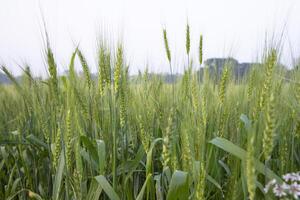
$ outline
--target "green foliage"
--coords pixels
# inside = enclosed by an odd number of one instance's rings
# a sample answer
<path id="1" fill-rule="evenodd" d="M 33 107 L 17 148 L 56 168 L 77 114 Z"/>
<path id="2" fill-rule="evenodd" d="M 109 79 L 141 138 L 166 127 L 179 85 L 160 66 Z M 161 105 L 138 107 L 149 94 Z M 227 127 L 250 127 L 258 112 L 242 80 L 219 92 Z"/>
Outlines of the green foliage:
<path id="1" fill-rule="evenodd" d="M 114 199 L 145 199 L 149 200 L 158 199 L 217 199 L 266 199 L 261 187 L 271 179 L 278 179 L 284 173 L 299 170 L 300 128 L 300 74 L 298 70 L 294 70 L 290 80 L 282 80 L 276 77 L 286 77 L 285 71 L 277 66 L 277 53 L 272 48 L 261 67 L 253 67 L 250 73 L 237 81 L 232 77 L 230 65 L 223 69 L 222 77 L 218 77 L 206 66 L 203 71 L 203 78 L 199 78 L 196 68 L 189 60 L 192 55 L 190 45 L 190 29 L 187 24 L 186 37 L 186 52 L 188 56 L 188 68 L 180 81 L 172 81 L 172 85 L 163 82 L 161 76 L 150 76 L 147 70 L 135 83 L 129 77 L 123 46 L 119 44 L 115 50 L 106 45 L 100 45 L 97 58 L 98 78 L 94 80 L 86 60 L 81 51 L 77 47 L 71 55 L 68 75 L 61 77 L 57 74 L 57 66 L 49 43 L 46 50 L 49 78 L 45 80 L 33 79 L 29 67 L 25 70 L 20 83 L 3 65 L 2 70 L 11 80 L 12 85 L 0 85 L 0 199 L 75 199 L 79 200 Z M 162 30 L 167 58 L 172 74 L 171 55 L 166 30 Z M 73 66 L 77 57 L 82 65 L 83 74 L 78 74 Z M 203 39 L 201 35 L 199 47 L 199 66 L 203 60 Z"/>

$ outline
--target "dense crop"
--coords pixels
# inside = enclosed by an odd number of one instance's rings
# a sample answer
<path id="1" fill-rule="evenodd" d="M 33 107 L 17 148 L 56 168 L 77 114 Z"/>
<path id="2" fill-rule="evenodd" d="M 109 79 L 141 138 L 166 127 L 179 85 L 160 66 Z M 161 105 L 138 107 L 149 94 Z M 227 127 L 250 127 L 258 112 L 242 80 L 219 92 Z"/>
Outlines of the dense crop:
<path id="1" fill-rule="evenodd" d="M 46 80 L 34 79 L 29 68 L 25 68 L 21 81 L 17 81 L 3 65 L 2 70 L 11 79 L 13 84 L 0 86 L 0 199 L 88 199 L 170 199 L 258 199 L 273 198 L 271 193 L 265 194 L 263 188 L 272 178 L 281 183 L 281 175 L 300 170 L 300 71 L 296 69 L 289 73 L 278 64 L 279 54 L 273 47 L 266 51 L 261 65 L 253 66 L 250 72 L 239 80 L 234 77 L 230 63 L 226 64 L 220 77 L 210 72 L 207 66 L 203 66 L 203 37 L 200 36 L 198 57 L 194 63 L 190 54 L 190 27 L 187 25 L 186 38 L 187 63 L 182 78 L 169 84 L 164 82 L 160 76 L 150 76 L 147 71 L 134 80 L 130 78 L 122 44 L 113 49 L 103 41 L 98 50 L 98 75 L 95 81 L 91 75 L 88 62 L 80 49 L 76 48 L 71 57 L 68 74 L 64 76 L 57 75 L 57 66 L 49 43 L 47 43 L 46 54 L 49 76 Z M 172 50 L 167 37 L 167 32 L 163 29 L 163 37 L 166 49 L 166 55 L 172 73 Z M 74 68 L 75 58 L 81 62 L 83 74 L 79 75 Z M 204 68 L 199 76 L 200 66 Z"/>

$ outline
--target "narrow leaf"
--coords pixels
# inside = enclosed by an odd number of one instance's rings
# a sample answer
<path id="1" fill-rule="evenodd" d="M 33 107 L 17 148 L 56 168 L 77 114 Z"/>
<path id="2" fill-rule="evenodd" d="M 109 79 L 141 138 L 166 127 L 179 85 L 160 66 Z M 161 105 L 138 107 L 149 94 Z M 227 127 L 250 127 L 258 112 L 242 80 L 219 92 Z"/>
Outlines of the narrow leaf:
<path id="1" fill-rule="evenodd" d="M 223 138 L 222 138 L 217 137 L 212 140 L 209 142 L 229 153 L 237 157 L 243 161 L 245 161 L 246 155 L 246 151 L 229 141 Z M 254 162 L 256 170 L 270 179 L 275 179 L 279 182 L 282 182 L 282 179 L 278 176 L 271 170 L 264 165 L 258 160 L 256 158 Z"/>
<path id="2" fill-rule="evenodd" d="M 116 193 L 110 184 L 107 180 L 103 175 L 98 175 L 100 176 L 96 176 L 95 179 L 111 200 L 120 200 L 119 196 Z"/>

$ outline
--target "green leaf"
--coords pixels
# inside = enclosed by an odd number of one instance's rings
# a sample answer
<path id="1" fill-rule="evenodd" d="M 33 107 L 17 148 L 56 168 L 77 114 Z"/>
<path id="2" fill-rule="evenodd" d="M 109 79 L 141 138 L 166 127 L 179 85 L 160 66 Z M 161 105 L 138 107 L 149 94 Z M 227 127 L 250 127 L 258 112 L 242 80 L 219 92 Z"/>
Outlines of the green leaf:
<path id="1" fill-rule="evenodd" d="M 84 160 L 92 166 L 95 171 L 99 170 L 98 169 L 98 166 L 96 161 L 92 158 L 91 157 L 89 153 L 83 149 L 81 149 L 80 153 Z"/>
<path id="2" fill-rule="evenodd" d="M 255 183 L 257 187 L 257 189 L 258 187 L 260 191 L 264 194 L 265 193 L 264 188 L 264 187 L 260 182 L 256 180 Z"/>
<path id="3" fill-rule="evenodd" d="M 243 114 L 240 116 L 241 122 L 242 120 L 245 125 L 247 131 L 249 132 L 251 129 L 251 122 L 248 117 L 244 114 Z"/>
<path id="4" fill-rule="evenodd" d="M 31 144 L 25 141 L 22 141 L 18 139 L 1 139 L 0 142 L 0 146 L 5 145 L 29 145 Z"/>
<path id="5" fill-rule="evenodd" d="M 187 200 L 189 196 L 188 177 L 188 173 L 186 172 L 176 170 L 173 174 L 171 180 L 167 196 L 167 200 Z"/>
<path id="6" fill-rule="evenodd" d="M 105 155 L 105 144 L 103 140 L 96 140 L 98 152 L 98 162 L 99 170 L 99 174 L 102 174 L 103 176 L 105 167 L 106 162 Z"/>
<path id="7" fill-rule="evenodd" d="M 206 174 L 206 179 L 214 185 L 220 190 L 221 190 L 222 194 L 223 193 L 221 185 L 212 177 L 210 175 Z"/>
<path id="8" fill-rule="evenodd" d="M 21 178 L 16 178 L 18 179 L 15 179 L 11 189 L 10 193 L 15 193 L 16 190 L 19 185 L 20 181 L 21 183 Z"/>
<path id="9" fill-rule="evenodd" d="M 97 149 L 95 145 L 93 143 L 89 138 L 85 136 L 81 136 L 80 139 L 85 147 L 86 147 L 87 150 L 95 161 L 99 160 L 98 159 L 98 154 Z"/>
<path id="10" fill-rule="evenodd" d="M 151 173 L 152 163 L 152 158 L 153 150 L 155 146 L 158 142 L 164 140 L 161 138 L 156 138 L 151 144 L 151 145 L 147 154 L 147 158 L 146 169 L 146 175 L 147 175 Z"/>
<path id="11" fill-rule="evenodd" d="M 218 160 L 218 163 L 223 167 L 226 172 L 227 175 L 230 176 L 231 176 L 231 171 L 228 166 L 228 165 L 223 162 L 222 160 Z"/>
<path id="12" fill-rule="evenodd" d="M 96 176 L 95 179 L 111 200 L 120 200 L 119 196 L 116 193 L 107 180 L 103 175 L 98 175 L 100 176 Z"/>
<path id="13" fill-rule="evenodd" d="M 139 149 L 134 160 L 130 162 L 126 163 L 125 162 L 124 171 L 128 171 L 127 174 L 126 178 L 125 179 L 125 185 L 126 185 L 128 181 L 132 176 L 132 174 L 134 171 L 138 166 L 140 162 L 145 154 L 145 152 L 143 147 L 142 144 L 139 148 Z M 121 168 L 120 170 L 122 170 Z"/>
<path id="14" fill-rule="evenodd" d="M 245 172 L 245 165 L 243 162 L 242 165 L 241 178 L 242 192 L 243 190 L 244 200 L 247 200 L 248 194 L 247 184 Z"/>
<path id="15" fill-rule="evenodd" d="M 136 200 L 142 200 L 143 198 L 146 187 L 149 181 L 151 180 L 152 174 L 149 174 L 146 179 L 142 187 L 142 188 L 137 197 Z"/>
<path id="16" fill-rule="evenodd" d="M 209 182 L 210 182 L 221 191 L 222 195 L 223 193 L 222 188 L 220 184 L 212 177 L 207 173 L 206 172 L 205 177 Z M 199 174 L 200 165 L 200 161 L 194 161 L 194 165 L 195 165 L 194 167 L 196 171 L 194 172 L 197 174 Z"/>
<path id="17" fill-rule="evenodd" d="M 38 148 L 43 147 L 46 149 L 48 149 L 48 147 L 46 143 L 45 143 L 35 136 L 31 134 L 27 136 L 26 139 L 26 140 L 32 144 L 33 144 L 38 147 Z"/>
<path id="18" fill-rule="evenodd" d="M 7 193 L 9 190 L 10 192 L 13 184 L 14 179 L 14 175 L 17 169 L 17 164 L 14 164 L 14 165 L 11 171 L 10 172 L 9 179 L 8 177 L 8 182 L 6 188 Z"/>
<path id="19" fill-rule="evenodd" d="M 55 177 L 53 189 L 53 200 L 58 200 L 59 198 L 60 189 L 63 177 L 63 173 L 65 164 L 64 152 L 62 150 L 61 152 L 59 162 Z"/>
<path id="20" fill-rule="evenodd" d="M 211 145 L 212 144 L 237 157 L 243 161 L 245 161 L 246 155 L 246 151 L 229 141 L 223 138 L 222 138 L 217 137 L 210 141 Z M 282 179 L 278 176 L 271 170 L 264 165 L 259 160 L 255 159 L 254 161 L 255 169 L 260 173 L 264 175 L 270 179 L 276 179 L 278 182 L 282 182 Z"/>
<path id="21" fill-rule="evenodd" d="M 86 200 L 98 200 L 102 191 L 102 187 L 99 185 L 95 179 L 93 179 L 90 186 L 89 191 L 87 195 Z"/>
<path id="22" fill-rule="evenodd" d="M 156 187 L 156 199 L 161 200 L 163 199 L 163 193 L 162 189 L 163 190 L 161 181 L 161 177 L 162 175 L 160 174 L 155 176 L 154 175 L 154 179 L 156 183 L 155 189 Z"/>

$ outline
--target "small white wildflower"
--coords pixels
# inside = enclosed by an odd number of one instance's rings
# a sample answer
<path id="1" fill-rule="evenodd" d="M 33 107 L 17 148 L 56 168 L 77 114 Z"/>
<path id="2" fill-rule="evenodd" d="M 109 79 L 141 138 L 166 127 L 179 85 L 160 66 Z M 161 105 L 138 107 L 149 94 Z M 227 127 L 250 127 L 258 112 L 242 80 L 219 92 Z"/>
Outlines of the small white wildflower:
<path id="1" fill-rule="evenodd" d="M 284 182 L 281 186 L 284 190 L 288 190 L 290 188 L 290 184 L 289 186 L 288 184 Z"/>
<path id="2" fill-rule="evenodd" d="M 299 179 L 299 174 L 297 173 L 292 173 L 292 177 L 291 181 L 298 181 Z"/>
<path id="3" fill-rule="evenodd" d="M 299 184 L 295 182 L 294 183 L 290 185 L 289 189 L 289 193 L 295 198 L 293 199 L 298 199 L 299 196 L 300 198 L 300 184 Z"/>
<path id="4" fill-rule="evenodd" d="M 273 193 L 276 195 L 274 196 L 281 197 L 288 195 L 286 194 L 286 190 L 289 188 L 287 184 L 285 183 L 281 185 L 277 184 L 275 186 L 273 189 Z"/>
<path id="5" fill-rule="evenodd" d="M 292 177 L 290 173 L 283 175 L 283 179 L 287 182 L 290 180 L 291 180 Z"/>
<path id="6" fill-rule="evenodd" d="M 297 173 L 290 173 L 283 175 L 283 178 L 286 182 L 291 181 L 300 181 L 300 176 L 299 172 Z"/>
<path id="7" fill-rule="evenodd" d="M 272 185 L 276 184 L 276 180 L 274 179 L 273 179 L 272 180 L 268 182 L 264 189 L 264 192 L 267 193 L 268 193 L 269 190 L 271 186 L 274 186 Z"/>
<path id="8" fill-rule="evenodd" d="M 274 194 L 274 195 L 281 198 L 281 197 L 285 197 L 289 195 L 295 199 L 300 199 L 300 171 L 296 172 L 288 173 L 282 176 L 285 181 L 281 184 L 277 183 L 275 179 L 272 180 L 268 182 L 264 189 L 264 193 L 268 193 L 271 188 Z"/>
<path id="9" fill-rule="evenodd" d="M 300 172 L 298 172 L 297 175 L 297 181 L 300 181 Z"/>

